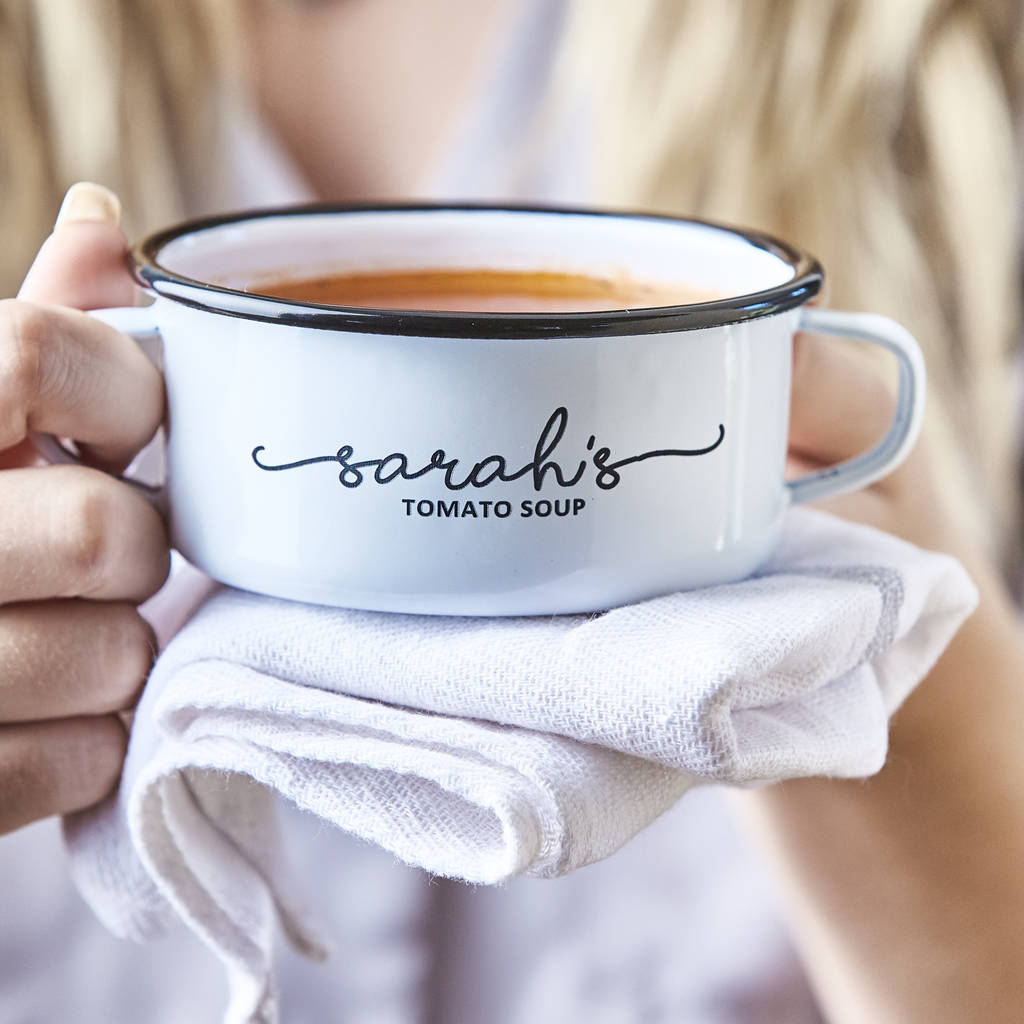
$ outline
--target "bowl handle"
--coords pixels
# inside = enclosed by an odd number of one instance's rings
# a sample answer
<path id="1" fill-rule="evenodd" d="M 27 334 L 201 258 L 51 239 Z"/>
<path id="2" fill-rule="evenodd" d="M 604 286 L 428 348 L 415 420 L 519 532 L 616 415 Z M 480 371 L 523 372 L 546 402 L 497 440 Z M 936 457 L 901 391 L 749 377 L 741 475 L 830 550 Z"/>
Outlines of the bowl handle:
<path id="1" fill-rule="evenodd" d="M 926 393 L 926 374 L 922 353 L 916 341 L 904 327 L 889 318 L 875 314 L 844 312 L 804 307 L 799 329 L 818 334 L 861 340 L 884 347 L 895 355 L 899 366 L 899 380 L 895 414 L 886 435 L 878 445 L 858 456 L 787 482 L 792 503 L 803 503 L 837 495 L 865 487 L 891 472 L 905 459 L 920 433 Z"/>
<path id="2" fill-rule="evenodd" d="M 133 338 L 147 356 L 159 369 L 161 340 L 154 316 L 153 306 L 98 309 L 88 311 L 89 315 L 98 319 Z M 79 453 L 62 440 L 51 434 L 32 431 L 31 436 L 34 447 L 41 457 L 51 464 L 83 464 Z M 166 513 L 166 493 L 164 485 L 152 485 L 128 476 L 118 477 L 141 494 L 162 513 Z"/>

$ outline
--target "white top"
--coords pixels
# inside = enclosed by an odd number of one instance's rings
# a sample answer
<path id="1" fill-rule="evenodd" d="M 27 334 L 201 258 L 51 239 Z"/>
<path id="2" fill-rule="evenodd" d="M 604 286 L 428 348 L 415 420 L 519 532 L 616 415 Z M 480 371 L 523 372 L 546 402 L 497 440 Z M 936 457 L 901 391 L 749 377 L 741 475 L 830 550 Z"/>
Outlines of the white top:
<path id="1" fill-rule="evenodd" d="M 336 956 L 325 965 L 309 963 L 280 943 L 279 965 L 283 1021 L 292 1024 L 335 1022 L 385 1024 L 545 1024 L 665 1021 L 711 1024 L 810 1024 L 821 1019 L 782 930 L 765 871 L 745 850 L 729 818 L 722 793 L 711 788 L 695 791 L 614 857 L 557 881 L 522 880 L 500 889 L 480 889 L 430 878 L 293 810 L 284 810 L 298 875 L 305 878 L 318 915 L 330 924 Z M 87 912 L 68 881 L 57 823 L 49 820 L 0 839 L 0 1019 L 7 1024 L 43 1024 L 130 1021 L 134 1024 L 199 1024 L 218 1020 L 226 994 L 217 962 L 186 932 L 142 948 L 111 937 Z M 530 6 L 519 33 L 512 35 L 434 189 L 438 197 L 586 202 L 586 118 L 576 115 L 560 134 L 565 149 L 508 158 L 510 143 L 526 126 L 542 94 L 563 4 L 558 0 L 542 0 Z M 235 157 L 193 212 L 296 201 L 310 197 L 300 177 L 253 117 L 238 117 L 230 144 Z"/>

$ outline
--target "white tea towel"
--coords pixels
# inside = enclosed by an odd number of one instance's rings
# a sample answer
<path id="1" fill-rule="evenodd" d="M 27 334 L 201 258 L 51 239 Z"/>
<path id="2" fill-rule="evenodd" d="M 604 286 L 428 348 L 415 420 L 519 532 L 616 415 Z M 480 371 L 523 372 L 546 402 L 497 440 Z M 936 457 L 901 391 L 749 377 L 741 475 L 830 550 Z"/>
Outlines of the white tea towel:
<path id="1" fill-rule="evenodd" d="M 555 877 L 612 854 L 698 782 L 752 784 L 805 775 L 866 776 L 880 769 L 886 753 L 888 717 L 929 669 L 977 601 L 974 587 L 955 560 L 924 552 L 877 531 L 808 510 L 793 510 L 777 553 L 756 577 L 740 583 L 675 594 L 596 615 L 498 619 L 410 616 L 308 606 L 220 588 L 159 658 L 137 712 L 120 791 L 99 808 L 68 819 L 66 831 L 76 883 L 101 918 L 118 934 L 148 939 L 180 916 L 217 952 L 230 970 L 233 996 L 228 1020 L 272 1020 L 275 1008 L 269 964 L 274 910 L 297 945 L 316 955 L 320 948 L 288 880 L 273 814 L 273 793 L 432 872 L 487 884 L 521 874 Z"/>

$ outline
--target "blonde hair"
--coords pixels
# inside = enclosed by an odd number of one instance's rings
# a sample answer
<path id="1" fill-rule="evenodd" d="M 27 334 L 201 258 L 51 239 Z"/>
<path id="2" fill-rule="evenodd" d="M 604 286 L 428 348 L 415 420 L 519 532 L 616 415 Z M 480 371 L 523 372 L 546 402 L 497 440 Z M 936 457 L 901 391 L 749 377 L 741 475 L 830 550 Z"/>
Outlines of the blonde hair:
<path id="1" fill-rule="evenodd" d="M 187 196 L 202 173 L 201 155 L 217 145 L 217 96 L 233 5 L 212 0 L 77 0 L 73 3 L 55 3 L 50 0 L 0 0 L 0 219 L 6 243 L 0 248 L 0 295 L 12 293 L 50 227 L 64 191 L 77 179 L 99 181 L 118 192 L 123 202 L 129 237 L 181 217 Z"/>
<path id="2" fill-rule="evenodd" d="M 623 5 L 577 0 L 571 12 L 556 95 L 574 109 L 599 113 L 598 197 L 602 202 L 697 215 L 760 227 L 813 250 L 828 268 L 833 306 L 886 313 L 908 325 L 925 348 L 933 387 L 929 413 L 948 488 L 977 537 L 1000 539 L 1004 556 L 1018 530 L 1012 359 L 1020 328 L 1015 131 L 1020 101 L 1022 17 L 1014 0 L 638 0 Z M 129 236 L 179 217 L 219 141 L 217 96 L 232 87 L 230 16 L 236 6 L 226 0 L 87 0 L 0 0 L 0 219 L 6 242 L 0 249 L 0 294 L 11 294 L 50 224 L 66 185 L 83 178 L 101 181 L 122 194 Z"/>
<path id="3" fill-rule="evenodd" d="M 771 0 L 636 0 L 614 8 L 579 0 L 568 36 L 572 42 L 563 85 L 591 88 L 590 105 L 603 113 L 598 190 L 602 202 L 648 207 L 758 227 L 807 247 L 821 258 L 829 276 L 829 305 L 885 313 L 908 325 L 925 349 L 932 385 L 929 419 L 946 485 L 959 506 L 964 526 L 1006 559 L 1018 535 L 1014 351 L 1019 343 L 1021 278 L 1016 133 L 1020 107 L 1022 14 L 1016 0 Z"/>

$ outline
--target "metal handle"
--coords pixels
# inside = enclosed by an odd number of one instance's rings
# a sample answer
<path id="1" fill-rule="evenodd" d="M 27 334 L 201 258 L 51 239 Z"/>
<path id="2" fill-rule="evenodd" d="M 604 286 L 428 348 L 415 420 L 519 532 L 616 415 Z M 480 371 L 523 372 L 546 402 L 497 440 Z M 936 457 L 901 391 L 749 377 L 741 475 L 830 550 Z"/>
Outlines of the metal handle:
<path id="1" fill-rule="evenodd" d="M 926 393 L 926 374 L 922 353 L 916 341 L 906 329 L 889 318 L 874 314 L 842 312 L 804 307 L 799 329 L 814 333 L 866 341 L 883 347 L 896 355 L 899 365 L 899 380 L 896 411 L 887 434 L 877 446 L 856 457 L 788 482 L 792 503 L 801 503 L 837 495 L 865 487 L 891 472 L 905 459 L 920 433 Z"/>
<path id="2" fill-rule="evenodd" d="M 111 308 L 88 311 L 89 315 L 132 337 L 151 361 L 159 367 L 160 363 L 160 335 L 154 317 L 153 306 Z M 32 432 L 31 438 L 35 448 L 42 458 L 53 464 L 83 464 L 80 455 L 68 447 L 57 437 L 49 433 Z M 135 489 L 162 513 L 166 512 L 166 494 L 163 485 L 154 486 L 122 475 L 121 480 Z"/>

